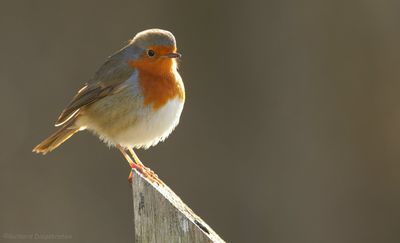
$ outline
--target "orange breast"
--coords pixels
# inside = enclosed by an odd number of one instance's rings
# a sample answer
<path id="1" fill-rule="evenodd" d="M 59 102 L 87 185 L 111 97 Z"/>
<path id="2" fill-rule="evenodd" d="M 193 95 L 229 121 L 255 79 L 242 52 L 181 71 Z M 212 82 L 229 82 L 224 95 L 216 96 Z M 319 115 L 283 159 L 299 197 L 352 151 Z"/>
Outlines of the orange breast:
<path id="1" fill-rule="evenodd" d="M 171 99 L 178 97 L 184 102 L 185 97 L 184 90 L 181 83 L 180 79 L 176 78 L 174 69 L 174 64 L 175 60 L 168 58 L 162 58 L 156 59 L 143 57 L 138 60 L 132 61 L 129 64 L 133 67 L 137 68 L 139 72 L 139 84 L 142 89 L 144 98 L 144 105 L 152 104 L 153 109 L 156 110 L 160 108 L 165 104 Z"/>

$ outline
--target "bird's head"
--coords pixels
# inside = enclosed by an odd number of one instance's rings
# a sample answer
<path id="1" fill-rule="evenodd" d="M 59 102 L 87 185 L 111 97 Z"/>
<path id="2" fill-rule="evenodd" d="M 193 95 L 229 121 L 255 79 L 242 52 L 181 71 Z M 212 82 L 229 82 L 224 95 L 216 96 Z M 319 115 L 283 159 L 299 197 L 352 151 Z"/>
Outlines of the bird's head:
<path id="1" fill-rule="evenodd" d="M 176 60 L 174 60 L 182 55 L 176 52 L 177 48 L 175 39 L 172 33 L 168 31 L 159 29 L 150 29 L 141 32 L 136 35 L 131 41 L 129 45 L 131 47 L 132 53 L 131 59 L 128 61 L 130 66 L 138 69 L 142 71 L 155 72 L 163 72 L 171 70 L 176 66 Z"/>

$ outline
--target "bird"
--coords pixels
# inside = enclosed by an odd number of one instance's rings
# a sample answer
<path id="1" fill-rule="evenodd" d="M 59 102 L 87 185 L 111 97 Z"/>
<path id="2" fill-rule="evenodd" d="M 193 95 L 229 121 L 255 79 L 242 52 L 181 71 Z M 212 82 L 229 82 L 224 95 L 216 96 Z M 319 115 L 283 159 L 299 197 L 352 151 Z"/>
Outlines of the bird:
<path id="1" fill-rule="evenodd" d="M 32 152 L 45 154 L 55 149 L 72 136 L 80 131 L 87 130 L 96 135 L 109 146 L 117 148 L 132 168 L 137 170 L 152 182 L 159 184 L 164 184 L 154 172 L 143 164 L 135 153 L 134 149 L 146 149 L 165 140 L 179 123 L 185 100 L 185 90 L 182 78 L 178 72 L 178 59 L 182 56 L 177 51 L 176 39 L 170 31 L 159 29 L 148 29 L 138 33 L 121 49 L 107 58 L 90 79 L 78 91 L 56 120 L 55 125 L 58 129 L 35 147 Z M 127 180 L 132 181 L 132 170 Z"/>

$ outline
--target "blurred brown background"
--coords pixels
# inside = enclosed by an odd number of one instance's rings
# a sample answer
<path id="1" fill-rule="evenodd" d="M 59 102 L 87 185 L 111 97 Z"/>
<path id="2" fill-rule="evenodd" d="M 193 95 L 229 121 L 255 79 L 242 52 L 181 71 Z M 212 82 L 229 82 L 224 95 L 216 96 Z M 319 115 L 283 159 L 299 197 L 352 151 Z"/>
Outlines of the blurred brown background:
<path id="1" fill-rule="evenodd" d="M 56 151 L 45 156 L 30 153 L 32 148 L 53 130 L 52 125 L 61 110 L 106 57 L 121 47 L 139 31 L 153 27 L 166 28 L 174 33 L 183 56 L 181 68 L 187 91 L 187 101 L 180 125 L 166 142 L 139 154 L 144 162 L 156 171 L 185 202 L 229 242 L 311 243 L 316 242 L 400 242 L 400 9 L 400 1 L 298 1 L 294 0 L 252 1 L 119 1 L 26 1 L 1 1 L 0 8 L 1 153 L 0 162 L 0 242 L 18 242 L 7 238 L 6 234 L 40 233 L 45 234 L 65 234 L 73 237 L 65 242 L 132 242 L 133 233 L 131 193 L 127 182 L 128 166 L 117 150 L 108 148 L 87 132 L 76 135 Z"/>

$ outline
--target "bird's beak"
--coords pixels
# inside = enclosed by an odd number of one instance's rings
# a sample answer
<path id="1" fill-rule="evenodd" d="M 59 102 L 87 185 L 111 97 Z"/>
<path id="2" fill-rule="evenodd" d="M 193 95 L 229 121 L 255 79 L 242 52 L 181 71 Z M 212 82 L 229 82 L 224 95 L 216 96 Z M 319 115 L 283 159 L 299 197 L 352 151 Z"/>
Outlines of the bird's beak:
<path id="1" fill-rule="evenodd" d="M 182 55 L 181 54 L 176 52 L 172 52 L 172 53 L 165 54 L 164 57 L 171 58 L 180 58 Z"/>

